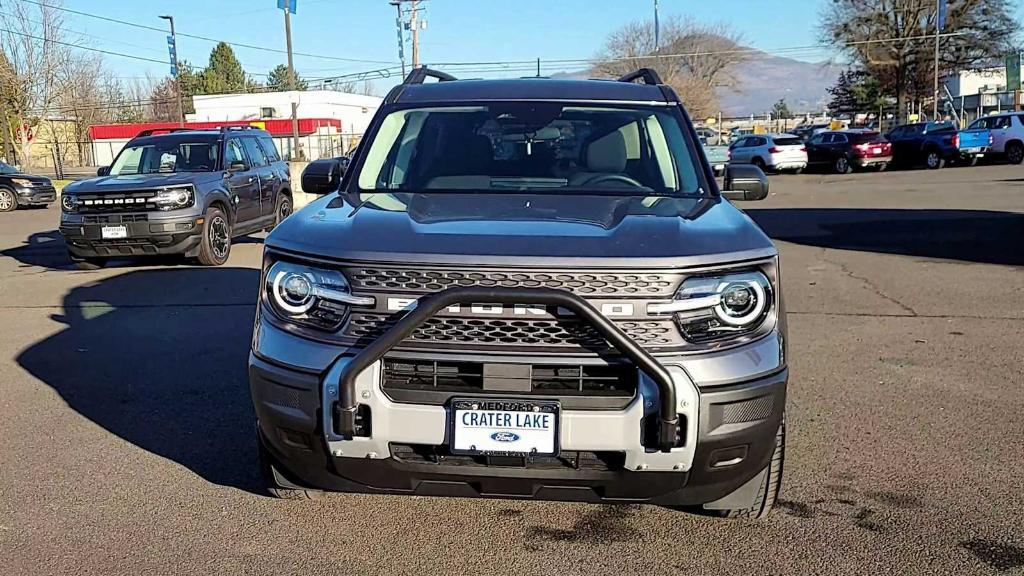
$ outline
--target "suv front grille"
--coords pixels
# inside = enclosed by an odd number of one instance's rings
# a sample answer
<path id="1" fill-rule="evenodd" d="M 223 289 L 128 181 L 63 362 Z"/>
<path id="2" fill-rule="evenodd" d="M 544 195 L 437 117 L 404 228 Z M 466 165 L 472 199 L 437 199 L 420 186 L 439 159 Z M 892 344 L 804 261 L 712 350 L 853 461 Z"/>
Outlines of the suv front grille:
<path id="1" fill-rule="evenodd" d="M 645 272 L 578 272 L 494 271 L 474 271 L 441 269 L 425 270 L 394 268 L 375 268 L 353 267 L 345 271 L 354 291 L 394 291 L 416 293 L 430 293 L 458 286 L 471 286 L 529 288 L 544 287 L 562 289 L 584 296 L 606 297 L 623 296 L 662 298 L 672 296 L 680 280 L 678 275 L 669 273 Z"/>
<path id="2" fill-rule="evenodd" d="M 406 339 L 403 345 L 462 344 L 484 346 L 558 347 L 575 349 L 606 350 L 611 346 L 590 324 L 574 318 L 535 320 L 442 317 L 434 316 L 420 326 Z M 615 324 L 640 345 L 651 348 L 678 346 L 684 343 L 678 330 L 671 319 L 619 321 Z M 369 341 L 378 337 L 395 323 L 392 315 L 352 311 L 345 334 L 358 340 Z"/>
<path id="3" fill-rule="evenodd" d="M 78 212 L 82 214 L 108 213 L 115 212 L 142 212 L 158 210 L 156 204 L 152 201 L 157 195 L 157 190 L 140 190 L 120 193 L 90 194 L 82 194 L 78 196 L 81 203 Z"/>
<path id="4" fill-rule="evenodd" d="M 522 392 L 511 392 L 506 389 L 492 391 L 485 380 L 484 364 L 477 362 L 447 362 L 423 360 L 385 358 L 383 364 L 382 385 L 385 391 L 405 390 L 467 393 L 476 394 L 490 392 L 509 394 L 568 396 L 595 396 L 631 398 L 636 394 L 638 375 L 636 367 L 630 364 L 572 365 L 557 365 L 535 364 L 530 366 L 528 389 L 525 381 Z"/>

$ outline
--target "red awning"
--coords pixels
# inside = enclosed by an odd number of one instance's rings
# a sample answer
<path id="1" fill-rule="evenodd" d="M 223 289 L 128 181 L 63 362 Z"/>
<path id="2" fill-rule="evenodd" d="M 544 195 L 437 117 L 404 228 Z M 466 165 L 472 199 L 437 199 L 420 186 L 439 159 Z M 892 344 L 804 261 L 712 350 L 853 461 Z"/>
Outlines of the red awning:
<path id="1" fill-rule="evenodd" d="M 179 123 L 169 122 L 160 122 L 156 123 L 118 124 L 106 124 L 89 126 L 91 140 L 128 139 L 135 137 L 144 130 L 164 130 L 178 127 Z M 204 122 L 186 122 L 184 127 L 194 129 L 214 129 L 224 126 L 235 126 L 252 125 L 261 126 L 273 136 L 278 137 L 292 136 L 292 124 L 290 119 L 273 119 L 271 120 L 236 121 Z M 334 127 L 339 133 L 342 127 L 341 120 L 330 118 L 307 118 L 298 120 L 300 137 L 315 133 L 321 128 Z"/>

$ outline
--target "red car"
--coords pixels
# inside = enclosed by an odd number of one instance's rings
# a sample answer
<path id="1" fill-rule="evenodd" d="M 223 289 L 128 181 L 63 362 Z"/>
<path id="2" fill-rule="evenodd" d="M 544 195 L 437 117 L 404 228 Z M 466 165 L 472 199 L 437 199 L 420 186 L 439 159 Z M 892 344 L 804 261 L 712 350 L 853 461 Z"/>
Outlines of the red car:
<path id="1" fill-rule="evenodd" d="M 843 174 L 851 172 L 855 168 L 875 167 L 880 171 L 885 169 L 892 160 L 892 145 L 879 132 L 868 130 L 845 130 L 843 131 L 827 131 L 814 135 L 806 144 L 809 167 L 829 167 L 836 172 Z"/>

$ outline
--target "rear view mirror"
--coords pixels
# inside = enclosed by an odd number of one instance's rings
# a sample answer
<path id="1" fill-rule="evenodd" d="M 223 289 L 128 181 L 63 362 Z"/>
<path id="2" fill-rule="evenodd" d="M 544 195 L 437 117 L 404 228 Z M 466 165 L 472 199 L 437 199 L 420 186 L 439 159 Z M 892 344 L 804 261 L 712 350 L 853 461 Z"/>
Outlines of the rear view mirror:
<path id="1" fill-rule="evenodd" d="M 97 176 L 101 177 L 109 175 L 110 171 L 110 166 L 102 166 L 97 169 Z"/>
<path id="2" fill-rule="evenodd" d="M 767 197 L 769 190 L 768 178 L 761 169 L 755 166 L 742 164 L 738 165 L 728 165 L 725 172 L 722 196 L 733 201 L 753 201 L 762 200 Z"/>
<path id="3" fill-rule="evenodd" d="M 331 158 L 311 162 L 303 171 L 301 178 L 301 186 L 304 192 L 319 195 L 323 195 L 337 191 L 340 186 L 341 179 L 345 172 L 348 162 L 347 158 Z"/>
<path id="4" fill-rule="evenodd" d="M 246 162 L 237 161 L 231 163 L 228 168 L 228 172 L 239 172 L 248 170 L 248 166 L 244 163 Z"/>

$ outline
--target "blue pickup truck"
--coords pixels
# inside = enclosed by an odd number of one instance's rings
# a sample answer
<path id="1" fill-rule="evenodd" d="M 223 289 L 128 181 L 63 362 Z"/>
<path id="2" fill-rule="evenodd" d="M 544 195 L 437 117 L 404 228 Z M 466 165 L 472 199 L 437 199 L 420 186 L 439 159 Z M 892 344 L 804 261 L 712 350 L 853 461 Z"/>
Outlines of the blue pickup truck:
<path id="1" fill-rule="evenodd" d="M 950 122 L 925 122 L 902 125 L 895 128 L 885 136 L 892 144 L 893 164 L 906 167 L 923 164 L 930 169 L 938 169 L 949 163 L 953 163 L 973 166 L 988 150 L 991 145 L 991 132 L 987 129 L 971 129 L 958 131 Z"/>

